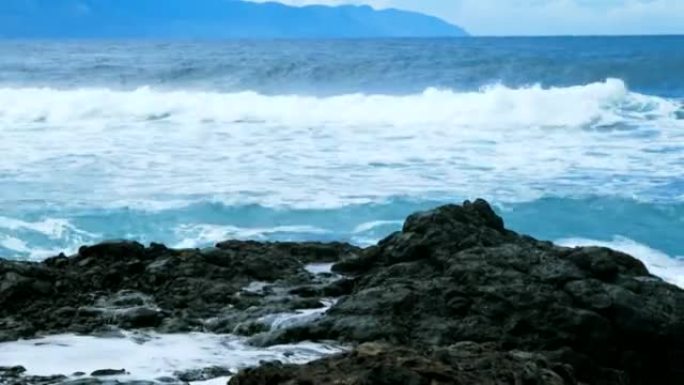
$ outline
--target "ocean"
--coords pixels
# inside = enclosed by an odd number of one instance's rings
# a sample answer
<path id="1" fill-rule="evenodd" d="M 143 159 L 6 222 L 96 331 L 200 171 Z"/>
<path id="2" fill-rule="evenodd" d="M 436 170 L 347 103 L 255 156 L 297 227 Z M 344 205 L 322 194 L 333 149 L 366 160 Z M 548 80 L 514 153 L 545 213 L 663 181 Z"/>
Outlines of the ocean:
<path id="1" fill-rule="evenodd" d="M 161 242 L 174 247 L 204 247 L 225 239 L 346 241 L 366 246 L 401 228 L 404 217 L 415 211 L 481 197 L 491 201 L 511 229 L 567 245 L 599 244 L 623 250 L 644 260 L 655 274 L 684 286 L 684 37 L 588 37 L 584 38 L 483 38 L 437 39 L 171 42 L 151 41 L 2 41 L 0 50 L 0 257 L 36 261 L 60 253 L 73 254 L 80 245 L 116 238 Z"/>

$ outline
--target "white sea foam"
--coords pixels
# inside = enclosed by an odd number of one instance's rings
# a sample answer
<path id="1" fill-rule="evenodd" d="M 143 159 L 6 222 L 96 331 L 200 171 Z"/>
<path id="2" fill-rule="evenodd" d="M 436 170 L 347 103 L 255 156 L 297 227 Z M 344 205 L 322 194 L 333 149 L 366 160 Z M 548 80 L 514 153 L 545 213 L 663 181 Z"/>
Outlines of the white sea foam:
<path id="1" fill-rule="evenodd" d="M 305 270 L 306 270 L 310 273 L 315 275 L 328 274 L 332 274 L 332 268 L 334 264 L 335 263 L 313 263 L 311 264 L 305 265 Z"/>
<path id="2" fill-rule="evenodd" d="M 684 288 L 684 256 L 670 256 L 663 252 L 652 248 L 648 246 L 627 238 L 619 236 L 610 241 L 603 241 L 579 238 L 570 238 L 557 241 L 559 245 L 572 247 L 579 246 L 596 246 L 605 247 L 620 251 L 640 259 L 647 267 L 651 273 L 677 286 Z"/>
<path id="3" fill-rule="evenodd" d="M 231 239 L 254 240 L 265 240 L 268 236 L 280 233 L 299 233 L 315 235 L 316 234 L 325 234 L 330 231 L 312 226 L 278 226 L 267 228 L 251 228 L 225 225 L 214 225 L 203 224 L 199 225 L 183 225 L 175 230 L 177 237 L 182 240 L 173 246 L 176 248 L 191 248 L 207 246 L 221 240 Z"/>
<path id="4" fill-rule="evenodd" d="M 13 251 L 24 253 L 31 252 L 31 250 L 24 241 L 18 238 L 9 236 L 0 236 L 0 246 Z"/>
<path id="5" fill-rule="evenodd" d="M 79 228 L 66 219 L 56 218 L 51 218 L 29 221 L 0 216 L 0 250 L 4 249 L 15 255 L 20 255 L 24 258 L 32 260 L 40 260 L 65 252 L 70 254 L 76 251 L 79 246 L 100 239 L 100 235 L 89 232 Z M 6 256 L 3 252 L 0 256 Z"/>
<path id="6" fill-rule="evenodd" d="M 71 335 L 55 335 L 36 340 L 9 342 L 0 344 L 0 366 L 11 365 L 21 365 L 27 368 L 28 374 L 39 375 L 70 374 L 76 372 L 90 373 L 99 369 L 126 369 L 129 374 L 124 378 L 151 380 L 161 377 L 172 376 L 175 371 L 198 369 L 214 366 L 227 367 L 234 372 L 241 368 L 259 365 L 260 361 L 270 361 L 277 360 L 287 363 L 304 363 L 324 356 L 341 352 L 342 348 L 330 345 L 306 342 L 294 345 L 283 345 L 266 348 L 259 348 L 248 345 L 244 338 L 233 336 L 196 333 L 167 335 L 159 334 L 143 334 L 126 333 L 124 338 L 101 338 Z"/>
<path id="7" fill-rule="evenodd" d="M 7 235 L 0 234 L 0 249 L 3 248 L 10 251 L 14 254 L 18 254 L 29 260 L 38 261 L 57 255 L 61 251 L 57 251 L 54 249 L 37 247 L 20 238 Z"/>
<path id="8" fill-rule="evenodd" d="M 333 299 L 327 299 L 323 301 L 324 307 L 313 309 L 303 309 L 292 312 L 270 314 L 259 319 L 259 322 L 270 326 L 272 330 L 286 329 L 307 324 L 316 320 L 325 314 L 337 301 Z"/>
<path id="9" fill-rule="evenodd" d="M 86 236 L 94 237 L 96 235 L 80 229 L 72 225 L 69 221 L 64 219 L 50 218 L 33 222 L 25 221 L 7 217 L 0 216 L 0 229 L 15 230 L 30 230 L 45 235 L 52 239 L 59 239 L 64 237 L 66 233 L 71 232 Z"/>
<path id="10" fill-rule="evenodd" d="M 456 92 L 451 90 L 429 89 L 421 94 L 402 96 L 352 94 L 320 98 L 294 95 L 265 96 L 254 92 L 222 93 L 191 91 L 159 91 L 146 87 L 131 91 L 115 91 L 104 89 L 59 90 L 44 88 L 0 89 L 0 123 L 9 124 L 26 123 L 33 124 L 76 124 L 90 122 L 107 122 L 174 121 L 186 123 L 219 122 L 271 123 L 302 126 L 336 123 L 347 125 L 375 125 L 408 126 L 428 124 L 450 125 L 457 124 L 484 126 L 504 122 L 509 125 L 534 126 L 563 126 L 578 127 L 589 124 L 611 124 L 624 118 L 646 118 L 650 115 L 664 117 L 675 112 L 678 106 L 663 99 L 631 93 L 620 79 L 609 79 L 605 82 L 573 87 L 545 89 L 539 86 L 516 89 L 498 85 L 487 87 L 478 92 Z"/>
<path id="11" fill-rule="evenodd" d="M 199 201 L 244 207 L 251 204 L 280 209 L 336 209 L 359 204 L 386 202 L 395 198 L 444 201 L 480 197 L 499 203 L 530 201 L 543 197 L 609 196 L 648 201 L 684 199 L 676 184 L 681 180 L 684 121 L 676 116 L 681 106 L 673 100 L 631 92 L 620 79 L 570 87 L 544 88 L 536 86 L 515 89 L 497 85 L 471 92 L 430 89 L 414 95 L 373 95 L 355 94 L 324 97 L 190 91 L 165 91 L 148 88 L 126 91 L 94 89 L 0 88 L 0 214 L 23 210 L 24 202 L 42 202 L 66 217 L 83 207 L 88 210 L 77 228 L 59 219 L 24 223 L 0 217 L 0 236 L 5 236 L 0 252 L 12 250 L 26 258 L 26 249 L 69 250 L 111 235 L 162 242 L 179 247 L 203 246 L 228 238 L 272 239 L 287 234 L 309 234 L 311 238 L 342 231 L 355 242 L 366 245 L 385 235 L 380 233 L 389 223 L 372 221 L 358 226 L 349 236 L 334 223 L 310 226 L 304 211 L 294 227 L 291 220 L 247 226 L 232 226 L 198 217 L 181 209 Z M 173 225 L 162 222 L 153 226 L 176 228 L 173 234 L 149 234 L 149 227 L 138 232 L 135 215 L 154 215 L 168 212 Z M 97 216 L 110 209 L 119 213 L 105 226 L 97 225 Z"/>
<path id="12" fill-rule="evenodd" d="M 360 224 L 354 228 L 353 233 L 356 234 L 364 233 L 379 228 L 377 227 L 390 226 L 395 226 L 395 227 L 403 225 L 403 220 L 380 220 L 378 221 L 372 221 Z"/>
<path id="13" fill-rule="evenodd" d="M 430 89 L 420 94 L 399 96 L 354 94 L 326 97 L 185 91 L 80 89 L 72 90 L 13 88 L 0 89 L 0 187 L 4 190 L 1 205 L 34 198 L 62 205 L 146 207 L 159 211 L 202 199 L 241 204 L 318 208 L 373 202 L 393 196 L 429 198 L 433 196 L 482 196 L 500 201 L 528 201 L 545 195 L 618 194 L 630 197 L 653 196 L 653 186 L 660 181 L 680 177 L 681 155 L 673 146 L 684 141 L 684 121 L 677 119 L 678 104 L 672 100 L 630 92 L 621 80 L 610 79 L 603 82 L 571 87 L 546 89 L 539 86 L 515 89 L 497 85 L 474 92 Z"/>

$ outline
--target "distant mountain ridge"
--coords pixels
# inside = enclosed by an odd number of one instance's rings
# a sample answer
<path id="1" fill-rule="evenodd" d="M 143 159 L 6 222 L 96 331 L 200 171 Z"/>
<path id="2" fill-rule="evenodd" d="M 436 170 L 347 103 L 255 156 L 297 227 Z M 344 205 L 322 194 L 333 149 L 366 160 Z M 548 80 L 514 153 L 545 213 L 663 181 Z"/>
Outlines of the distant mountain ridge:
<path id="1" fill-rule="evenodd" d="M 296 7 L 275 3 L 256 3 L 238 0 L 0 0 L 0 37 L 11 38 L 340 38 L 373 37 L 441 37 L 468 36 L 464 29 L 432 16 L 394 9 L 376 10 L 368 6 L 317 6 Z"/>

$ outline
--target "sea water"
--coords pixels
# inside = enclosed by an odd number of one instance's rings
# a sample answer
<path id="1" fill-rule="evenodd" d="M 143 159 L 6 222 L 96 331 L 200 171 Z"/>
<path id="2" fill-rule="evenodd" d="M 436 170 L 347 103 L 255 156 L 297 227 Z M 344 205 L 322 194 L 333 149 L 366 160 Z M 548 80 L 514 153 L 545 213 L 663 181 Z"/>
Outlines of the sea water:
<path id="1" fill-rule="evenodd" d="M 163 242 L 176 247 L 202 247 L 227 238 L 267 240 L 340 240 L 367 246 L 400 227 L 406 214 L 435 205 L 480 197 L 489 199 L 513 229 L 542 238 L 579 244 L 598 243 L 627 250 L 646 260 L 660 259 L 662 276 L 681 280 L 682 232 L 684 221 L 684 37 L 618 37 L 614 38 L 492 38 L 399 40 L 153 42 L 111 41 L 4 41 L 0 48 L 0 256 L 38 260 L 61 252 L 72 253 L 82 244 L 117 238 Z"/>

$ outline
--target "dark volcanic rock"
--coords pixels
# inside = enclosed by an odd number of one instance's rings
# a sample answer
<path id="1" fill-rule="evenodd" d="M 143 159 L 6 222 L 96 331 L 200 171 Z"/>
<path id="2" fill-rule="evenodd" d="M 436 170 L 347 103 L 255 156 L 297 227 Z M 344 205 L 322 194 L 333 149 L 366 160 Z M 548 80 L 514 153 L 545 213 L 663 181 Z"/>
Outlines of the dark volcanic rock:
<path id="1" fill-rule="evenodd" d="M 90 334 L 116 326 L 127 329 L 152 328 L 167 332 L 201 331 L 208 328 L 207 319 L 224 319 L 220 332 L 230 332 L 239 324 L 270 313 L 290 311 L 298 305 L 319 306 L 320 296 L 301 301 L 287 293 L 290 289 L 305 285 L 324 285 L 304 268 L 307 263 L 339 261 L 343 255 L 358 253 L 359 249 L 345 244 L 293 243 L 267 243 L 228 241 L 209 249 L 173 250 L 157 244 L 145 247 L 135 242 L 112 241 L 81 248 L 76 256 L 68 257 L 62 255 L 37 263 L 0 260 L 0 341 L 30 337 L 40 334 L 70 332 Z M 242 289 L 256 281 L 268 283 L 271 292 L 252 294 Z"/>
<path id="2" fill-rule="evenodd" d="M 160 311 L 144 307 L 134 307 L 136 308 L 127 309 L 123 311 L 118 315 L 118 319 L 122 327 L 135 329 L 137 328 L 156 327 L 160 325 L 164 317 Z"/>
<path id="3" fill-rule="evenodd" d="M 175 373 L 176 377 L 180 380 L 186 382 L 190 382 L 205 381 L 218 378 L 223 377 L 231 376 L 233 373 L 229 370 L 225 368 L 221 367 L 208 367 L 208 368 L 193 370 L 182 372 Z"/>
<path id="4" fill-rule="evenodd" d="M 231 379 L 228 385 L 430 385 L 576 385 L 570 366 L 554 365 L 541 355 L 516 351 L 500 352 L 491 346 L 467 343 L 422 353 L 409 349 L 373 344 L 364 344 L 351 353 L 324 359 L 303 366 L 272 364 L 266 364 L 259 368 L 246 370 Z"/>
<path id="5" fill-rule="evenodd" d="M 505 230 L 502 220 L 482 200 L 460 206 L 452 205 L 409 216 L 402 231 L 394 234 L 359 255 L 336 265 L 334 270 L 356 276 L 352 294 L 338 302 L 323 319 L 312 325 L 285 331 L 275 340 L 332 339 L 355 342 L 379 341 L 418 348 L 446 347 L 463 341 L 496 344 L 502 351 L 517 350 L 541 353 L 551 361 L 572 365 L 580 380 L 593 384 L 615 384 L 672 385 L 684 382 L 684 291 L 650 275 L 641 262 L 627 255 L 604 248 L 562 248 Z"/>
<path id="6" fill-rule="evenodd" d="M 54 382 L 46 384 L 41 384 L 33 382 L 26 382 L 16 385 L 52 385 L 56 384 L 63 385 L 159 385 L 159 383 L 154 381 L 136 380 L 112 380 L 99 378 L 89 377 L 73 380 L 67 380 L 63 382 Z M 177 383 L 175 384 L 169 384 L 172 385 L 185 385 L 183 384 Z"/>
<path id="7" fill-rule="evenodd" d="M 19 366 L 12 367 L 0 367 L 0 384 L 5 385 L 49 385 L 63 382 L 67 377 L 63 375 L 43 376 L 25 376 L 26 368 Z"/>
<path id="8" fill-rule="evenodd" d="M 92 371 L 91 376 L 95 377 L 110 376 L 125 375 L 127 370 L 123 369 L 99 369 L 101 370 Z"/>
<path id="9" fill-rule="evenodd" d="M 59 256 L 40 263 L 0 261 L 0 341 L 56 332 L 107 333 L 117 328 L 152 328 L 164 332 L 206 331 L 254 336 L 251 341 L 256 344 L 328 339 L 363 345 L 353 352 L 298 367 L 271 363 L 234 376 L 232 385 L 303 385 L 307 384 L 372 385 L 392 384 L 403 385 L 481 384 L 488 385 L 684 385 L 684 291 L 649 274 L 643 263 L 625 254 L 603 248 L 564 248 L 512 232 L 484 201 L 445 206 L 408 217 L 403 229 L 364 251 L 345 244 L 225 242 L 206 250 L 172 250 L 158 244 L 147 247 L 131 242 L 110 242 L 82 248 L 76 257 Z M 322 307 L 324 297 L 342 297 L 325 315 L 307 324 L 271 331 L 263 317 L 296 309 Z M 338 262 L 332 270 L 347 275 L 341 281 L 311 274 L 303 267 L 314 262 Z M 18 369 L 0 369 L 0 382 L 29 384 Z M 189 379 L 208 375 L 198 371 L 183 374 Z M 82 384 L 100 381 L 89 377 Z"/>
<path id="10" fill-rule="evenodd" d="M 2 373 L 2 375 L 11 376 L 17 376 L 21 374 L 26 372 L 26 369 L 22 366 L 14 366 L 8 367 L 0 366 L 0 373 Z"/>

